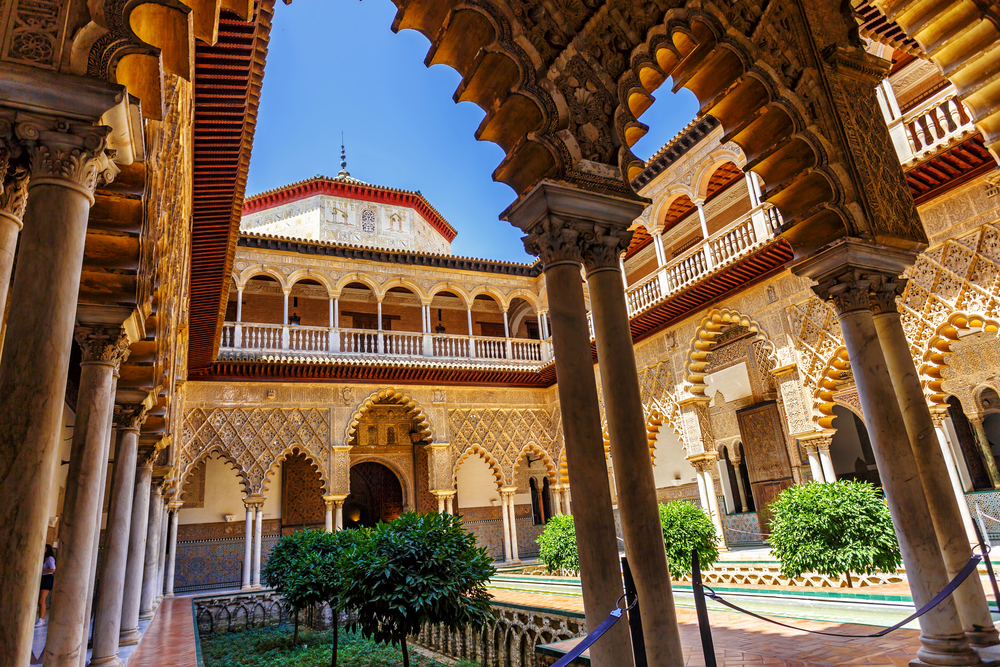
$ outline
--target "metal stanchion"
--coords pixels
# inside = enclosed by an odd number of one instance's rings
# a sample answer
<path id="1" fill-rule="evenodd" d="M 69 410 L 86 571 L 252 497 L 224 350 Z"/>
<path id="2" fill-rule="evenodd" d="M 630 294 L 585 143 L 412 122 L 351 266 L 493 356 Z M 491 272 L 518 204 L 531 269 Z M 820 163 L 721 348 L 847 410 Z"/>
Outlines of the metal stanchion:
<path id="1" fill-rule="evenodd" d="M 636 604 L 628 613 L 628 619 L 632 642 L 635 667 L 647 667 L 647 663 L 641 619 L 641 605 Z M 637 598 L 637 593 L 626 555 L 622 555 L 621 560 L 626 600 L 629 604 Z"/>
<path id="2" fill-rule="evenodd" d="M 696 550 L 692 550 L 692 585 L 705 662 L 706 667 L 717 667 L 714 646 L 701 574 L 699 558 Z"/>

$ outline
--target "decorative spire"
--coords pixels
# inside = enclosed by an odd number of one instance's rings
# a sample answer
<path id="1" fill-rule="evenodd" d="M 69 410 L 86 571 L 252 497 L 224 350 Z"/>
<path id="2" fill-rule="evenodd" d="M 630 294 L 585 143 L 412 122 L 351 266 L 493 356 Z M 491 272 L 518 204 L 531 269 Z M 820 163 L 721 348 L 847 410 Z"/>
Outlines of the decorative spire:
<path id="1" fill-rule="evenodd" d="M 342 130 L 341 170 L 338 174 L 338 178 L 348 177 L 349 178 L 351 174 L 347 171 L 347 167 L 346 152 L 344 142 L 344 135 Z"/>

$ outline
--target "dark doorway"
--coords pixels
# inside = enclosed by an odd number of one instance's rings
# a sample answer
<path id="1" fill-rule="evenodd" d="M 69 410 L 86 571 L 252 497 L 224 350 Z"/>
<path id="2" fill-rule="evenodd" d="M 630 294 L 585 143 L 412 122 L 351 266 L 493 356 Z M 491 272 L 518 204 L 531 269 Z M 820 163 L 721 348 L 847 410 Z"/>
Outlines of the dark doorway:
<path id="1" fill-rule="evenodd" d="M 958 398 L 951 396 L 948 400 L 948 413 L 957 434 L 963 457 L 973 485 L 973 490 L 992 490 L 993 488 L 982 452 L 979 447 L 973 426 L 966 416 Z"/>
<path id="2" fill-rule="evenodd" d="M 351 493 L 345 501 L 344 510 L 344 526 L 349 528 L 361 526 L 370 527 L 381 521 L 386 522 L 398 517 L 403 511 L 403 492 L 398 478 L 387 466 L 373 462 L 358 463 L 350 469 L 350 483 Z"/>

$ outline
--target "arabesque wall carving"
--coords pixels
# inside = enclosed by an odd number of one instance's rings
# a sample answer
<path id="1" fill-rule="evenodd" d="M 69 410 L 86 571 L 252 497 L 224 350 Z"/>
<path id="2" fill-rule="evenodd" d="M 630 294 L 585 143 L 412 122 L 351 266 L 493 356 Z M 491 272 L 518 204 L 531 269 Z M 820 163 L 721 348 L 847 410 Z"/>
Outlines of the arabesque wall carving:
<path id="1" fill-rule="evenodd" d="M 554 460 L 558 460 L 562 450 L 561 414 L 558 407 L 531 409 L 496 409 L 488 408 L 454 409 L 448 410 L 448 430 L 452 448 L 452 461 L 459 459 L 466 449 L 477 444 L 497 461 L 506 484 L 512 483 L 514 466 L 523 447 L 530 442 L 534 443 Z"/>

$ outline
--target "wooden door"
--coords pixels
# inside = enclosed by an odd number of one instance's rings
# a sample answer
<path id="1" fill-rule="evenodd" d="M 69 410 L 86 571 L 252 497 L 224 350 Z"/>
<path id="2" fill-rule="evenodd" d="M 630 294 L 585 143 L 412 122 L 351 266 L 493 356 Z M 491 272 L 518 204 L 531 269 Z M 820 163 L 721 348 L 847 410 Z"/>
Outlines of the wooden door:
<path id="1" fill-rule="evenodd" d="M 770 504 L 780 492 L 793 484 L 792 474 L 780 412 L 775 401 L 766 401 L 736 412 L 742 440 L 745 460 L 749 472 L 751 491 L 757 511 L 762 533 L 766 537 L 769 533 L 769 524 L 771 517 Z"/>

